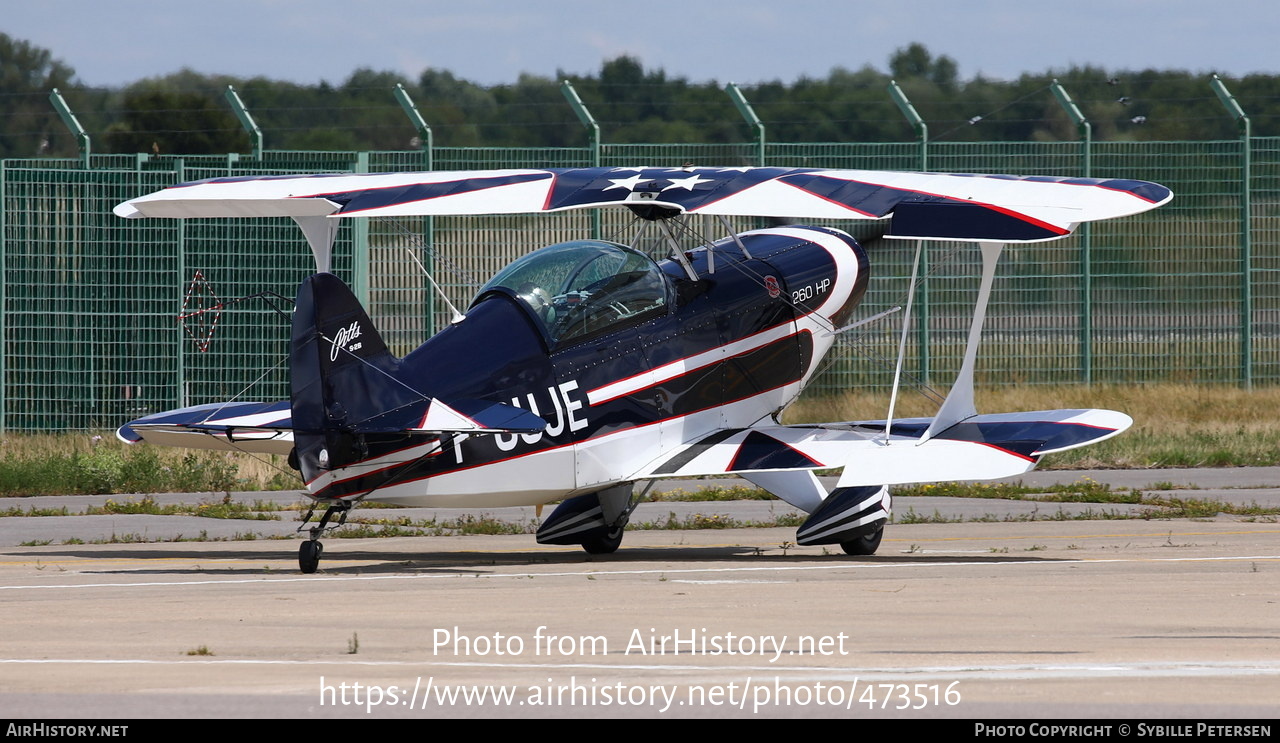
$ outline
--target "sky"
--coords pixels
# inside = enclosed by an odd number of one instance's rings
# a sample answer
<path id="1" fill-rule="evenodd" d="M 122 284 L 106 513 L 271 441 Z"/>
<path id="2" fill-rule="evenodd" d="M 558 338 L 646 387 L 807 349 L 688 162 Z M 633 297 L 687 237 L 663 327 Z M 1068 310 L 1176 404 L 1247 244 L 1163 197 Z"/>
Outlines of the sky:
<path id="1" fill-rule="evenodd" d="M 744 83 L 826 76 L 834 66 L 855 70 L 869 64 L 883 71 L 892 52 L 915 41 L 958 62 L 960 77 L 1015 78 L 1023 72 L 1043 73 L 1088 64 L 1115 70 L 1177 69 L 1236 77 L 1255 72 L 1280 73 L 1280 4 L 1273 0 L 893 0 L 686 0 L 682 1 L 517 0 L 203 0 L 199 3 L 147 0 L 9 0 L 0 19 L 0 31 L 43 47 L 74 68 L 82 84 L 112 87 L 189 68 L 198 72 L 265 77 L 302 83 L 340 83 L 359 67 L 393 71 L 414 79 L 426 67 L 450 70 L 457 77 L 486 85 L 515 82 L 522 72 L 552 78 L 558 72 L 596 74 L 602 62 L 625 54 L 639 58 L 645 67 L 695 82 Z"/>

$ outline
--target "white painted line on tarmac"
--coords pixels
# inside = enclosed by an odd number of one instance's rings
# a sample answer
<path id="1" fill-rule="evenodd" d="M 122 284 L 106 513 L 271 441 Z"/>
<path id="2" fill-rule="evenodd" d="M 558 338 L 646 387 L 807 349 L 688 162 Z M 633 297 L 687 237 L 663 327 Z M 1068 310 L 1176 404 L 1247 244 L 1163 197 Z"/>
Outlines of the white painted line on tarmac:
<path id="1" fill-rule="evenodd" d="M 570 578 L 637 575 L 673 576 L 678 575 L 781 572 L 850 571 L 902 568 L 976 567 L 987 568 L 1027 565 L 1050 566 L 1069 566 L 1136 563 L 1255 561 L 1280 560 L 1280 555 L 1255 555 L 1247 556 L 1152 558 L 1046 558 L 1027 560 L 998 560 L 967 562 L 932 562 L 920 561 L 860 563 L 833 565 L 810 565 L 709 568 L 661 568 L 637 570 L 600 570 L 598 565 L 581 571 L 491 573 L 492 566 L 451 568 L 449 574 L 337 575 L 302 576 L 288 578 L 258 578 L 112 583 L 92 583 L 67 585 L 27 584 L 0 585 L 0 590 L 70 590 L 104 588 L 134 588 L 221 585 L 275 585 L 287 583 L 312 583 L 392 581 L 552 578 Z"/>
<path id="2" fill-rule="evenodd" d="M 1246 676 L 1280 676 L 1280 661 L 1174 661 L 1056 664 L 872 667 L 740 665 L 714 666 L 692 664 L 570 663 L 407 661 L 306 660 L 290 659 L 200 659 L 178 660 L 141 659 L 69 659 L 0 659 L 0 665 L 130 665 L 175 666 L 183 665 L 337 667 L 438 668 L 476 668 L 509 670 L 636 671 L 686 673 L 693 671 L 727 674 L 769 672 L 807 679 L 817 676 L 833 681 L 914 680 L 1016 680 L 1061 679 L 1233 677 Z"/>
<path id="3" fill-rule="evenodd" d="M 722 580 L 709 579 L 705 580 L 685 579 L 675 579 L 670 582 L 674 583 L 704 585 L 729 584 L 789 584 L 795 581 L 769 580 L 736 579 Z"/>

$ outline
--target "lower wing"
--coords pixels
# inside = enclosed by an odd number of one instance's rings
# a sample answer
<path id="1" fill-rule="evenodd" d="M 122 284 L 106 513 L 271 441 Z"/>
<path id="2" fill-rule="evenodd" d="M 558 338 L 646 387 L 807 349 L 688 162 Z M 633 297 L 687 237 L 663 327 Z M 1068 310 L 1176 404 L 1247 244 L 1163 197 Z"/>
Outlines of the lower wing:
<path id="1" fill-rule="evenodd" d="M 929 438 L 924 438 L 932 418 L 896 419 L 889 428 L 885 420 L 820 424 L 782 425 L 720 430 L 689 443 L 653 461 L 631 479 L 641 479 L 845 468 L 837 487 L 846 487 L 943 481 L 996 479 L 1021 474 L 1033 469 L 1041 456 L 1095 443 L 1118 434 L 1133 424 L 1128 415 L 1109 410 L 1073 409 L 973 416 Z"/>

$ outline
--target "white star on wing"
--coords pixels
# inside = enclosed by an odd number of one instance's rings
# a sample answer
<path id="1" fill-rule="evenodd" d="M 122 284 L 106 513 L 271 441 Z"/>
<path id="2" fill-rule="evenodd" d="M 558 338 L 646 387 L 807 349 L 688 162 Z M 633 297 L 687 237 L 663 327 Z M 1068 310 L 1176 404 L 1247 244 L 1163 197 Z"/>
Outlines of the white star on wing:
<path id="1" fill-rule="evenodd" d="M 629 191 L 633 191 L 640 183 L 651 179 L 638 174 L 628 178 L 622 179 L 609 179 L 612 185 L 601 190 L 609 190 L 617 188 L 623 188 Z"/>
<path id="2" fill-rule="evenodd" d="M 692 191 L 695 186 L 702 183 L 712 182 L 713 179 L 705 179 L 696 174 L 687 178 L 675 179 L 670 179 L 672 184 L 662 189 L 664 191 L 676 188 L 683 188 L 687 190 Z"/>

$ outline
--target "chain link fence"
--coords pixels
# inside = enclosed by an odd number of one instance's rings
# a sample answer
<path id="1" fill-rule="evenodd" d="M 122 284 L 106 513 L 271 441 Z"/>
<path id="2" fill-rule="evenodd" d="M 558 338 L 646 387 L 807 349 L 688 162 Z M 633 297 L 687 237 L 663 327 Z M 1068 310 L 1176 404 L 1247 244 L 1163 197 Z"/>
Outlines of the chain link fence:
<path id="1" fill-rule="evenodd" d="M 198 270 L 217 299 L 226 301 L 267 291 L 289 298 L 315 264 L 302 234 L 290 220 L 121 220 L 110 211 L 122 201 L 183 181 L 239 175 L 589 166 L 755 165 L 763 152 L 766 165 L 1134 178 L 1159 182 L 1175 191 L 1173 203 L 1143 215 L 1094 225 L 1063 241 L 1012 247 L 1002 261 L 986 327 L 979 378 L 981 384 L 1186 382 L 1271 385 L 1280 374 L 1280 138 L 1199 142 L 979 143 L 877 144 L 606 145 L 590 148 L 437 148 L 429 152 L 265 152 L 260 156 L 96 156 L 83 160 L 11 160 L 0 162 L 0 428 L 29 431 L 112 428 L 142 414 L 223 399 L 287 399 L 288 318 L 263 299 L 242 300 L 221 310 L 207 352 L 198 346 L 215 313 L 179 324 L 183 310 L 216 301 L 187 296 Z M 357 289 L 394 352 L 405 354 L 449 321 L 451 312 L 424 277 L 419 262 L 434 276 L 454 304 L 464 308 L 480 285 L 512 258 L 546 244 L 591 235 L 629 241 L 635 232 L 622 212 L 607 210 L 544 215 L 344 220 L 335 246 L 333 270 Z M 929 243 L 909 340 L 907 369 L 918 381 L 944 389 L 959 365 L 979 272 L 978 250 L 963 244 Z M 807 394 L 830 394 L 854 387 L 889 385 L 902 312 L 845 335 Z M 878 240 L 874 223 L 834 223 L 865 240 L 874 274 L 861 316 L 868 317 L 904 302 L 915 242 Z M 739 230 L 763 223 L 738 220 Z"/>

